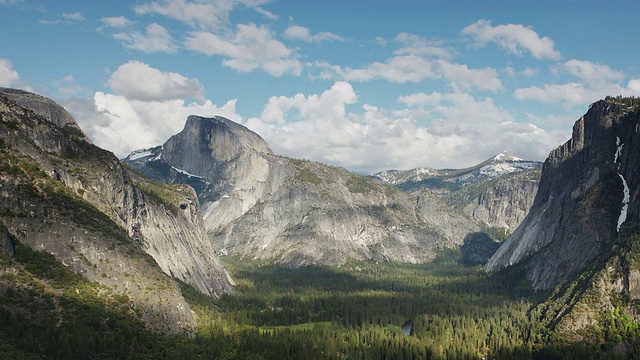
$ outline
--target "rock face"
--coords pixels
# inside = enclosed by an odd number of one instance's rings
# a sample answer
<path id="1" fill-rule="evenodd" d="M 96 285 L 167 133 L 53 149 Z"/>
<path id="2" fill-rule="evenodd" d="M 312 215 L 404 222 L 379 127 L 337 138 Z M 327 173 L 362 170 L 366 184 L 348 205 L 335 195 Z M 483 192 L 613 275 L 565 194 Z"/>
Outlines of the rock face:
<path id="1" fill-rule="evenodd" d="M 83 138 L 85 141 L 90 142 L 73 117 L 61 106 L 49 99 L 42 96 L 19 89 L 5 88 L 0 87 L 0 94 L 4 96 L 11 101 L 23 107 L 33 111 L 48 121 L 53 123 L 64 129 L 70 134 Z"/>
<path id="2" fill-rule="evenodd" d="M 575 123 L 571 140 L 551 152 L 543 167 L 539 190 L 530 212 L 515 232 L 500 248 L 486 265 L 487 271 L 494 271 L 520 262 L 525 267 L 527 276 L 537 289 L 550 289 L 565 279 L 569 279 L 612 247 L 612 243 L 624 229 L 625 225 L 637 222 L 640 205 L 638 198 L 638 189 L 640 178 L 640 115 L 638 107 L 631 101 L 609 99 L 593 103 L 588 112 Z"/>
<path id="3" fill-rule="evenodd" d="M 123 161 L 155 179 L 168 183 L 183 182 L 195 183 L 203 210 L 205 226 L 214 245 L 220 253 L 231 253 L 266 259 L 277 259 L 283 266 L 302 266 L 312 264 L 338 264 L 350 259 L 396 260 L 410 262 L 422 262 L 432 258 L 437 248 L 462 244 L 466 229 L 477 232 L 477 226 L 463 216 L 455 221 L 443 214 L 451 209 L 438 198 L 430 198 L 429 203 L 442 207 L 438 221 L 410 196 L 402 192 L 341 168 L 274 155 L 268 145 L 256 134 L 242 126 L 224 118 L 202 118 L 190 115 L 182 132 L 170 138 L 163 146 L 134 152 Z"/>
<path id="4" fill-rule="evenodd" d="M 424 189 L 429 189 L 439 196 L 449 205 L 462 211 L 476 221 L 490 227 L 504 228 L 509 233 L 515 230 L 529 211 L 538 188 L 538 184 L 542 162 L 524 160 L 508 152 L 503 152 L 473 167 L 462 169 L 446 169 L 442 170 L 426 168 L 420 168 L 404 171 L 390 170 L 371 175 L 385 183 L 396 186 L 411 193 L 415 194 Z"/>
<path id="5" fill-rule="evenodd" d="M 476 221 L 486 224 L 487 226 L 505 229 L 509 233 L 513 232 L 520 224 L 529 212 L 538 189 L 540 172 L 538 168 L 520 173 L 507 175 L 486 184 L 486 189 L 480 189 L 480 194 L 471 202 L 466 205 L 462 210 Z"/>
<path id="6" fill-rule="evenodd" d="M 166 332 L 189 331 L 193 325 L 192 313 L 171 276 L 185 281 L 203 293 L 214 296 L 233 291 L 233 285 L 230 278 L 215 256 L 214 250 L 206 237 L 195 192 L 187 186 L 175 187 L 155 183 L 147 178 L 131 173 L 112 154 L 91 144 L 76 133 L 71 134 L 55 122 L 51 122 L 34 111 L 18 105 L 0 94 L 0 127 L 2 168 L 0 202 L 0 219 L 10 232 L 37 250 L 45 250 L 76 271 L 129 297 L 142 312 L 144 318 L 150 326 Z M 36 108 L 49 106 L 50 100 L 33 95 L 32 99 L 41 99 L 46 104 Z"/>

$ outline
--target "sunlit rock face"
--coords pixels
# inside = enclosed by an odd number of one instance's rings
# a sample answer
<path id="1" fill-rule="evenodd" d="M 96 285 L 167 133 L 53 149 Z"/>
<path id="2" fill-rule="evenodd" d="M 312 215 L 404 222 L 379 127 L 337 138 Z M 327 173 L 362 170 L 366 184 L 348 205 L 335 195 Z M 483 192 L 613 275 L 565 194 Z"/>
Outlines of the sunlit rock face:
<path id="1" fill-rule="evenodd" d="M 589 111 L 575 123 L 571 140 L 551 152 L 543 167 L 539 189 L 530 212 L 515 232 L 500 248 L 487 264 L 487 270 L 493 271 L 519 263 L 524 264 L 528 277 L 537 289 L 548 289 L 577 273 L 601 254 L 611 248 L 613 242 L 625 225 L 637 222 L 639 209 L 638 188 L 640 177 L 640 116 L 637 104 L 633 106 L 612 99 L 599 101 L 591 105 Z"/>
<path id="2" fill-rule="evenodd" d="M 273 154 L 267 143 L 247 128 L 221 117 L 207 118 L 190 116 L 182 132 L 173 136 L 160 147 L 133 152 L 124 161 L 153 178 L 168 183 L 189 183 L 197 190 L 210 240 L 220 254 L 237 254 L 253 258 L 272 259 L 285 266 L 303 266 L 313 264 L 340 264 L 350 259 L 386 261 L 393 260 L 414 263 L 428 261 L 434 257 L 437 249 L 460 245 L 468 233 L 478 231 L 478 226 L 466 217 L 458 214 L 436 197 L 423 195 L 421 199 L 369 178 L 357 175 L 344 169 L 304 160 L 291 159 Z"/>

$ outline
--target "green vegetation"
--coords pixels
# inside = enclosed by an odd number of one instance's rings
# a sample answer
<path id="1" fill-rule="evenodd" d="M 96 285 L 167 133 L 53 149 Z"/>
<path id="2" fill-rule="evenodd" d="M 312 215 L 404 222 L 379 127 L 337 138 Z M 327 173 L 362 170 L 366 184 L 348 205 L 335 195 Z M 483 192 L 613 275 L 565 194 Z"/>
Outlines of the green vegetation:
<path id="1" fill-rule="evenodd" d="M 177 336 L 162 336 L 147 330 L 126 296 L 111 293 L 108 289 L 69 270 L 47 253 L 35 251 L 12 238 L 15 249 L 15 258 L 0 262 L 0 287 L 3 291 L 0 297 L 0 359 L 39 359 L 44 358 L 67 359 L 104 359 L 127 358 L 138 359 L 181 358 L 196 358 L 202 354 L 193 340 Z"/>
<path id="2" fill-rule="evenodd" d="M 346 183 L 348 190 L 352 193 L 359 193 L 366 194 L 373 190 L 375 190 L 375 186 L 373 180 L 366 177 L 357 175 L 352 173 Z"/>
<path id="3" fill-rule="evenodd" d="M 324 181 L 310 168 L 313 164 L 312 162 L 305 160 L 286 158 L 295 167 L 296 171 L 294 178 L 294 181 L 298 183 L 307 184 L 312 184 L 319 185 Z"/>
<path id="4" fill-rule="evenodd" d="M 599 327 L 591 327 L 584 333 L 602 341 L 572 342 L 549 331 L 553 327 L 545 313 L 562 310 L 549 308 L 550 302 L 540 302 L 544 294 L 532 293 L 529 284 L 522 281 L 522 269 L 488 276 L 480 267 L 462 265 L 460 251 L 450 250 L 440 254 L 432 263 L 419 265 L 352 261 L 342 266 L 316 266 L 299 269 L 280 268 L 267 263 L 232 257 L 223 259 L 237 281 L 239 294 L 223 296 L 216 300 L 199 293 L 189 285 L 181 284 L 183 294 L 199 318 L 194 337 L 164 336 L 147 331 L 125 297 L 111 294 L 108 290 L 69 271 L 51 256 L 15 242 L 15 259 L 1 262 L 0 282 L 7 290 L 7 295 L 0 298 L 0 351 L 19 358 L 133 358 L 294 359 L 367 359 L 400 358 L 404 359 L 487 358 L 521 359 L 570 357 L 587 358 L 616 358 L 616 344 L 625 343 L 633 350 L 640 341 L 640 328 L 622 309 L 629 305 L 629 299 L 619 298 L 615 310 L 603 312 Z M 628 353 L 635 356 L 637 349 Z"/>

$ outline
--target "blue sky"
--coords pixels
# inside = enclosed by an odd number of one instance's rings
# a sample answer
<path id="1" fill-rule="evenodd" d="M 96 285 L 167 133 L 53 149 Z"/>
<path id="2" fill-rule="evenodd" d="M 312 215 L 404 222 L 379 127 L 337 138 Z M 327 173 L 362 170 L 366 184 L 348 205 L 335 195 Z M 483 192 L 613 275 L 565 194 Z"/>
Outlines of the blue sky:
<path id="1" fill-rule="evenodd" d="M 366 172 L 427 166 L 439 168 L 469 166 L 507 149 L 525 158 L 543 160 L 551 150 L 568 139 L 574 121 L 586 111 L 589 104 L 607 95 L 640 95 L 640 26 L 636 25 L 640 7 L 637 1 L 434 1 L 311 1 L 219 0 L 59 1 L 0 0 L 0 86 L 18 87 L 49 96 L 66 107 L 93 141 L 121 157 L 135 149 L 158 145 L 182 129 L 187 115 L 221 115 L 246 125 L 267 140 L 276 153 L 328 163 Z"/>

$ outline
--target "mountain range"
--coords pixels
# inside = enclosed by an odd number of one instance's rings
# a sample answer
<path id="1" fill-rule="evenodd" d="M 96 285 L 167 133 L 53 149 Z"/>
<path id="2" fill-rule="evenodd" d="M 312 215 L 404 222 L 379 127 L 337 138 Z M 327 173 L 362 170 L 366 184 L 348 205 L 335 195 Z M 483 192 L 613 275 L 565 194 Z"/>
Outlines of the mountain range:
<path id="1" fill-rule="evenodd" d="M 1 88 L 0 101 L 0 295 L 24 293 L 38 282 L 19 282 L 37 270 L 4 259 L 46 258 L 52 265 L 37 265 L 49 272 L 60 266 L 89 280 L 91 290 L 156 332 L 192 335 L 200 322 L 185 296 L 212 299 L 237 295 L 235 281 L 219 260 L 220 256 L 297 271 L 306 266 L 349 267 L 353 261 L 423 264 L 445 253 L 460 251 L 468 263 L 485 264 L 485 270 L 535 292 L 542 299 L 528 314 L 563 341 L 616 343 L 626 355 L 636 342 L 633 338 L 606 338 L 606 330 L 619 323 L 638 324 L 640 297 L 640 144 L 640 101 L 636 98 L 610 97 L 592 104 L 587 113 L 575 123 L 571 139 L 551 152 L 544 163 L 524 160 L 506 151 L 470 168 L 441 170 L 422 168 L 404 171 L 390 170 L 365 177 L 342 168 L 277 155 L 259 135 L 227 118 L 188 116 L 183 130 L 157 147 L 135 151 L 122 160 L 92 144 L 69 113 L 50 99 L 20 90 Z M 29 314 L 34 309 L 20 301 L 7 306 L 2 297 L 1 314 Z M 60 289 L 44 283 L 41 298 L 60 296 Z M 500 245 L 491 239 L 497 228 L 509 237 Z M 85 287 L 74 285 L 67 289 L 82 298 L 87 295 Z"/>
<path id="2" fill-rule="evenodd" d="M 206 118 L 191 116 L 187 119 L 184 129 L 161 146 L 133 152 L 123 161 L 133 168 L 156 180 L 167 183 L 189 183 L 198 191 L 205 225 L 212 243 L 219 254 L 235 254 L 255 258 L 275 260 L 283 266 L 295 267 L 313 264 L 342 264 L 348 259 L 386 261 L 391 260 L 415 263 L 427 261 L 435 256 L 436 249 L 459 246 L 468 235 L 479 231 L 479 227 L 467 217 L 454 211 L 441 200 L 427 191 L 417 195 L 411 195 L 372 179 L 355 174 L 344 169 L 310 161 L 288 158 L 274 154 L 266 142 L 256 134 L 240 125 L 221 117 Z"/>

